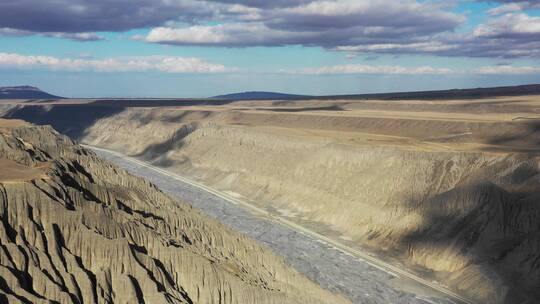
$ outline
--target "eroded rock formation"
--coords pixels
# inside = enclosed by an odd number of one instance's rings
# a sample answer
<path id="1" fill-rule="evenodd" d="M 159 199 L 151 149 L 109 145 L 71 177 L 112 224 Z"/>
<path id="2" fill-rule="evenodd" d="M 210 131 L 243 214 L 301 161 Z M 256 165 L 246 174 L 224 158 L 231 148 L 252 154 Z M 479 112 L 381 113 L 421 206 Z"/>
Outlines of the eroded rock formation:
<path id="1" fill-rule="evenodd" d="M 11 166 L 20 173 L 15 179 L 5 174 L 0 177 L 0 302 L 7 303 L 349 303 L 345 299 L 323 290 L 286 265 L 283 261 L 245 237 L 202 215 L 185 203 L 172 200 L 146 181 L 131 175 L 98 157 L 48 127 L 26 126 L 11 126 L 0 131 L 0 158 L 4 167 Z"/>

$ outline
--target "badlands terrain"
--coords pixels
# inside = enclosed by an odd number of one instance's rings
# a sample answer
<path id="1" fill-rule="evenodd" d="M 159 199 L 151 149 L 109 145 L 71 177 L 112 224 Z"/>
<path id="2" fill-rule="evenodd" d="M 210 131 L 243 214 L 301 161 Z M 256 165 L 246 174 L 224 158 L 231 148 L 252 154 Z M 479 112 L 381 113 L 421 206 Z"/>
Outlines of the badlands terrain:
<path id="1" fill-rule="evenodd" d="M 379 258 L 429 280 L 438 282 L 477 303 L 537 303 L 540 298 L 540 167 L 540 95 L 522 95 L 479 99 L 397 100 L 314 99 L 300 100 L 46 100 L 5 100 L 0 103 L 0 115 L 50 126 L 74 139 L 91 146 L 104 148 L 140 159 L 228 194 L 347 246 L 375 254 Z M 275 297 L 297 295 L 297 302 L 314 303 L 301 298 L 316 295 L 312 292 L 289 292 L 303 279 L 268 255 L 268 265 L 279 265 L 280 279 L 270 280 L 263 271 L 250 264 L 248 274 L 257 277 L 248 279 L 240 276 L 231 294 L 246 282 L 273 282 L 283 287 L 267 288 L 270 292 L 284 290 Z M 54 152 L 39 148 L 51 156 L 80 157 L 86 162 L 82 166 L 92 177 L 111 165 L 87 165 L 93 158 L 92 153 Z M 21 157 L 8 159 L 33 168 L 23 174 L 40 180 L 44 164 L 47 160 L 20 162 Z M 90 226 L 88 233 L 115 237 L 123 230 L 112 224 L 103 229 Z M 169 251 L 132 248 L 126 244 L 135 260 L 139 255 L 150 256 Z M 213 241 L 199 237 L 193 246 L 226 246 L 230 241 Z M 177 225 L 191 225 L 177 219 L 177 214 L 167 210 L 158 215 Z M 65 172 L 85 181 L 85 189 L 95 187 L 83 172 L 71 172 L 66 164 Z M 143 214 L 156 212 L 153 206 L 128 205 L 128 210 L 142 210 Z M 127 182 L 111 181 L 112 169 L 97 176 L 119 187 Z M 33 206 L 24 213 L 32 227 L 38 207 Z M 200 294 L 190 281 L 184 288 L 187 295 Z M 122 211 L 121 205 L 108 198 L 99 200 L 109 203 Z M 259 248 L 248 261 L 266 253 Z M 75 266 L 64 261 L 56 270 Z M 329 294 L 310 286 L 322 296 L 315 296 L 322 299 Z M 31 188 L 33 183 L 6 183 Z M 91 217 L 79 216 L 76 220 L 92 222 Z M 143 204 L 144 199 L 133 199 L 129 204 Z M 74 151 L 81 148 L 63 138 Z M 182 282 L 179 271 L 174 273 L 175 282 Z M 82 197 L 66 205 L 81 208 L 77 203 Z M 81 242 L 64 237 L 61 243 Z M 118 280 L 128 287 L 132 279 Z M 103 282 L 111 282 L 110 275 L 103 275 Z M 38 141 L 22 139 L 36 147 Z M 174 230 L 161 228 L 171 234 L 185 228 Z M 38 234 L 26 230 L 18 235 Z M 145 292 L 148 284 L 138 283 Z M 154 280 L 161 277 L 155 275 L 144 280 Z M 187 208 L 200 220 L 201 215 Z M 249 240 L 241 238 L 241 247 Z M 137 211 L 129 216 L 140 218 Z M 142 216 L 148 222 L 156 219 Z M 236 263 L 245 262 L 243 255 Z M 122 180 L 128 176 L 121 172 Z"/>
<path id="2" fill-rule="evenodd" d="M 322 289 L 285 264 L 282 260 L 244 236 L 234 232 L 182 202 L 172 200 L 153 185 L 99 158 L 94 154 L 47 126 L 34 126 L 18 121 L 0 119 L 0 303 L 300 303 L 350 303 L 343 298 Z"/>

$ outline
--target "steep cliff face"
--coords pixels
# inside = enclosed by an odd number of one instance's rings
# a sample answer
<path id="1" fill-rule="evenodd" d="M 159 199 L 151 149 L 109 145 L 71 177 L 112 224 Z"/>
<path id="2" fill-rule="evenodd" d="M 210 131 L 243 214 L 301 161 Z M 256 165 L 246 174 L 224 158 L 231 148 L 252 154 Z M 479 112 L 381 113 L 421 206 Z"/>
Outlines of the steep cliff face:
<path id="1" fill-rule="evenodd" d="M 170 199 L 151 184 L 101 160 L 66 137 L 59 135 L 49 127 L 23 126 L 11 126 L 0 130 L 0 156 L 3 172 L 0 177 L 0 302 L 21 303 L 349 303 L 344 299 L 323 290 L 287 266 L 283 261 L 245 237 L 231 231 L 183 203 Z M 7 174 L 7 169 L 19 175 Z"/>

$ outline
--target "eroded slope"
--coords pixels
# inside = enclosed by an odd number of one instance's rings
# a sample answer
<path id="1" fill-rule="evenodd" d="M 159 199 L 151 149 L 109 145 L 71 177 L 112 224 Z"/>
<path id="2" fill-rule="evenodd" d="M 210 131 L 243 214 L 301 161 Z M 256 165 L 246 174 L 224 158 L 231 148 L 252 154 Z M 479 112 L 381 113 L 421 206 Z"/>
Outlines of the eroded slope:
<path id="1" fill-rule="evenodd" d="M 245 237 L 232 232 L 183 203 L 172 200 L 143 179 L 137 178 L 104 161 L 47 127 L 17 126 L 0 132 L 0 159 L 11 164 L 16 163 L 19 170 L 45 170 L 44 176 L 33 176 L 8 182 L 0 180 L 0 302 L 17 303 L 348 303 L 344 299 L 326 292 L 294 271 L 278 258 Z"/>

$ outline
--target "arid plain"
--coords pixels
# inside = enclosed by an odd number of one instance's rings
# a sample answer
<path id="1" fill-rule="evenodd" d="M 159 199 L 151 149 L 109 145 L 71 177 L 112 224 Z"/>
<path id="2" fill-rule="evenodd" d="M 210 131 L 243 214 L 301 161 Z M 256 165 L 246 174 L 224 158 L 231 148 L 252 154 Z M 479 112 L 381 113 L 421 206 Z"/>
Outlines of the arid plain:
<path id="1" fill-rule="evenodd" d="M 0 114 L 5 117 L 26 120 L 36 124 L 50 124 L 57 130 L 85 144 L 108 149 L 135 157 L 231 195 L 350 247 L 373 253 L 379 258 L 432 281 L 437 281 L 460 294 L 481 303 L 535 303 L 540 282 L 540 205 L 540 95 L 462 100 L 278 100 L 238 101 L 186 100 L 170 101 L 148 100 L 56 100 L 44 101 L 12 100 L 1 101 Z"/>

